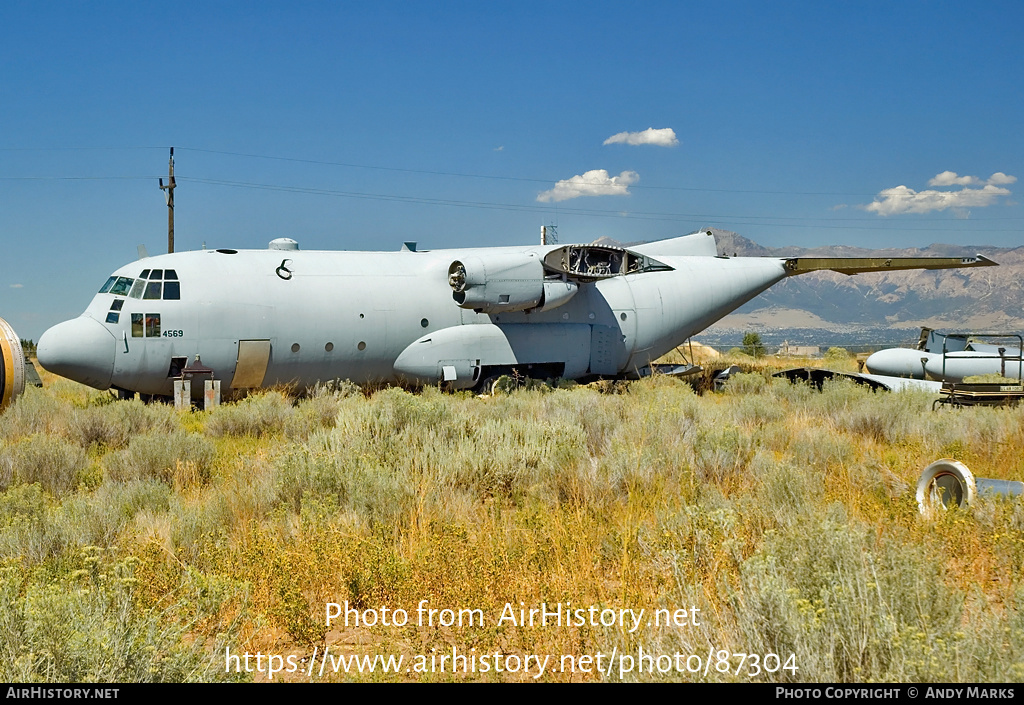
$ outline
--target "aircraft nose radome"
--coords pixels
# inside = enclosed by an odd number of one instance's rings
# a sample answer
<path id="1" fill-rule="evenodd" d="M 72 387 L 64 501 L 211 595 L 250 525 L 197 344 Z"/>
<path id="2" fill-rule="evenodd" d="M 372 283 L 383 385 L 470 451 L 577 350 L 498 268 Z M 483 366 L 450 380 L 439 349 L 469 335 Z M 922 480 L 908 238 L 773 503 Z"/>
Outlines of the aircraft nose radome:
<path id="1" fill-rule="evenodd" d="M 98 389 L 109 389 L 112 376 L 115 354 L 115 338 L 103 325 L 91 318 L 84 316 L 55 325 L 44 332 L 37 344 L 37 359 L 46 370 Z"/>
<path id="2" fill-rule="evenodd" d="M 925 364 L 921 359 L 931 359 L 935 354 L 917 350 L 895 348 L 879 351 L 869 356 L 864 365 L 870 373 L 875 374 L 898 377 L 907 377 L 915 379 L 926 379 Z"/>

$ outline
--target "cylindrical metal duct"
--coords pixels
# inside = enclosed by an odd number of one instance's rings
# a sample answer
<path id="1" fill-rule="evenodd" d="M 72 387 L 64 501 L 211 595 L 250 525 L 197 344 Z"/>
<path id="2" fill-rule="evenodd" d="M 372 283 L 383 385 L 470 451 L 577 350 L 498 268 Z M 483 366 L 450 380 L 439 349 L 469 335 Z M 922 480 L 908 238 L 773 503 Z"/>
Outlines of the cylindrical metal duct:
<path id="1" fill-rule="evenodd" d="M 957 506 L 970 507 L 980 496 L 1001 494 L 1007 496 L 1018 496 L 1024 494 L 1024 482 L 981 478 L 976 478 L 963 463 L 952 459 L 939 459 L 925 468 L 918 481 L 916 495 L 920 514 L 931 519 L 939 511 Z"/>

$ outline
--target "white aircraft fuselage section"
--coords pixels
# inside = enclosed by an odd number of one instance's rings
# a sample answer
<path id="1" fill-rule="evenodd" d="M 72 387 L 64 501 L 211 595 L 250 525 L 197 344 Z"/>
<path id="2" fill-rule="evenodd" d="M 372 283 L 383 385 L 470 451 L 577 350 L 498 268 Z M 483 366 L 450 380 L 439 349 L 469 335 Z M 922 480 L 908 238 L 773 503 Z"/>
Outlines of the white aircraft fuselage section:
<path id="1" fill-rule="evenodd" d="M 798 272 L 795 259 L 718 257 L 711 233 L 700 233 L 625 249 L 595 245 L 560 245 L 393 252 L 266 250 L 205 250 L 148 257 L 117 269 L 80 317 L 54 326 L 38 341 L 38 360 L 49 370 L 100 389 L 113 388 L 150 395 L 171 395 L 174 380 L 197 357 L 228 390 L 283 385 L 311 386 L 319 382 L 346 378 L 358 383 L 404 381 L 426 384 L 444 381 L 456 388 L 471 387 L 486 377 L 513 369 L 569 378 L 636 375 L 650 363 L 783 278 Z"/>

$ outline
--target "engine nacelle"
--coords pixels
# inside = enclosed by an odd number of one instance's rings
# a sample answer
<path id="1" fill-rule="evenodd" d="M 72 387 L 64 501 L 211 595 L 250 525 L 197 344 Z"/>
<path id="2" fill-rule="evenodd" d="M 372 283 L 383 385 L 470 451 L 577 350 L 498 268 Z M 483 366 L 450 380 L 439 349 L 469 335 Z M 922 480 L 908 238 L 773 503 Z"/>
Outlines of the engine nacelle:
<path id="1" fill-rule="evenodd" d="M 453 290 L 453 298 L 460 307 L 490 314 L 521 311 L 546 310 L 562 305 L 574 296 L 579 287 L 576 283 L 559 279 L 546 279 L 544 266 L 540 257 L 535 253 L 510 253 L 485 257 L 468 257 L 452 263 L 449 269 L 449 283 Z"/>
<path id="2" fill-rule="evenodd" d="M 0 317 L 0 411 L 4 410 L 15 398 L 24 392 L 26 363 L 20 340 L 11 326 Z"/>
<path id="3" fill-rule="evenodd" d="M 543 284 L 543 298 L 538 311 L 547 311 L 558 307 L 566 303 L 576 294 L 579 289 L 579 285 L 575 282 L 555 278 L 553 279 L 546 279 Z"/>

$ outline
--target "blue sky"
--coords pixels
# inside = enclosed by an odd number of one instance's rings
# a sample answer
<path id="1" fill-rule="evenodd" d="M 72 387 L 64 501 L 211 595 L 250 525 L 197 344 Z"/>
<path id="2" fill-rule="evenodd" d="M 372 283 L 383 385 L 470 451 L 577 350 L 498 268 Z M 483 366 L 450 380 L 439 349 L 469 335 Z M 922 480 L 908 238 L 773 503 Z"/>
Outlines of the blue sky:
<path id="1" fill-rule="evenodd" d="M 1024 175 L 1021 39 L 1024 5 L 1008 2 L 691 2 L 193 3 L 6 2 L 0 8 L 0 310 L 24 338 L 80 313 L 110 271 L 133 259 L 141 242 L 154 254 L 166 248 L 166 208 L 156 180 L 167 172 L 167 147 L 176 147 L 176 249 L 208 247 L 262 248 L 273 237 L 294 237 L 304 249 L 397 249 L 405 239 L 433 248 L 535 242 L 542 224 L 557 224 L 563 242 L 608 236 L 629 242 L 677 236 L 707 225 L 731 229 L 766 245 L 922 246 L 934 242 L 1018 246 L 1024 224 L 1016 179 Z"/>

